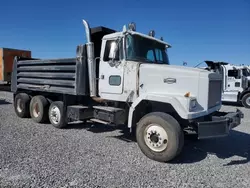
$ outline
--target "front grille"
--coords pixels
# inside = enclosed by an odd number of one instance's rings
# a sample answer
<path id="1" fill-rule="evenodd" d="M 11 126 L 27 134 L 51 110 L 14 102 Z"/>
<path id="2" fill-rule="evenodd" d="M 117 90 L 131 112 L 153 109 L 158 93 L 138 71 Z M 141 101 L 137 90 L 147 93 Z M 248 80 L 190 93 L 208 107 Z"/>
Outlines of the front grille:
<path id="1" fill-rule="evenodd" d="M 209 81 L 209 85 L 208 102 L 208 108 L 211 108 L 217 105 L 218 105 L 219 102 L 220 104 L 222 92 L 221 87 L 222 89 L 222 84 L 221 80 L 211 80 Z"/>

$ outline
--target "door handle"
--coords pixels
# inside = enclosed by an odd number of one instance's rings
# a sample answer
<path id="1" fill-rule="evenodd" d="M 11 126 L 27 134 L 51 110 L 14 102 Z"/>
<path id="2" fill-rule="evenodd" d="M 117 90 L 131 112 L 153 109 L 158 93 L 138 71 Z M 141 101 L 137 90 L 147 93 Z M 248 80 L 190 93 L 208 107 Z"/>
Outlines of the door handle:
<path id="1" fill-rule="evenodd" d="M 100 79 L 104 79 L 104 75 L 102 74 L 100 78 Z"/>

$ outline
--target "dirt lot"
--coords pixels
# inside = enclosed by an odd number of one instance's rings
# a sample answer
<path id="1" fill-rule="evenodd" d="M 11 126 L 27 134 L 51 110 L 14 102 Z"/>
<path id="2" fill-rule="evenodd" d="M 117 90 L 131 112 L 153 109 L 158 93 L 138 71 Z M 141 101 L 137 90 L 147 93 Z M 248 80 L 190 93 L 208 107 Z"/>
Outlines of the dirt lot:
<path id="1" fill-rule="evenodd" d="M 7 91 L 0 91 L 0 187 L 90 187 L 193 187 L 241 187 L 250 187 L 250 115 L 249 110 L 239 107 L 244 112 L 245 116 L 242 124 L 231 132 L 230 136 L 225 138 L 198 141 L 186 140 L 183 152 L 179 158 L 173 162 L 168 164 L 159 163 L 146 158 L 140 151 L 133 137 L 128 134 L 122 128 L 117 130 L 111 128 L 103 125 L 92 125 L 94 124 L 82 125 L 76 124 L 70 126 L 66 129 L 59 130 L 54 128 L 48 124 L 37 124 L 29 119 L 20 119 L 15 115 L 12 104 L 12 94 Z M 236 107 L 230 106 L 223 106 L 223 109 L 229 111 L 235 111 Z"/>

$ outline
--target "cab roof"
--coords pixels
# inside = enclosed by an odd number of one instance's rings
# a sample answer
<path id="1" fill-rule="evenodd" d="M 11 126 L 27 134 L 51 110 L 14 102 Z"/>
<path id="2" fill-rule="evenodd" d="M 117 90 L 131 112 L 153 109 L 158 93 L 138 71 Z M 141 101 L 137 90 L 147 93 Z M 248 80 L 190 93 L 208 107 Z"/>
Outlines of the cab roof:
<path id="1" fill-rule="evenodd" d="M 170 44 L 166 43 L 167 42 L 161 40 L 154 37 L 152 37 L 148 35 L 143 34 L 138 32 L 127 30 L 126 32 L 125 30 L 125 35 L 127 33 L 129 33 L 133 35 L 138 35 L 148 39 L 156 41 L 165 45 L 166 45 L 166 47 L 170 48 L 171 46 Z M 124 33 L 124 32 L 115 32 L 116 33 L 112 33 L 104 36 L 103 39 L 109 39 L 116 38 L 120 36 L 124 35 Z"/>

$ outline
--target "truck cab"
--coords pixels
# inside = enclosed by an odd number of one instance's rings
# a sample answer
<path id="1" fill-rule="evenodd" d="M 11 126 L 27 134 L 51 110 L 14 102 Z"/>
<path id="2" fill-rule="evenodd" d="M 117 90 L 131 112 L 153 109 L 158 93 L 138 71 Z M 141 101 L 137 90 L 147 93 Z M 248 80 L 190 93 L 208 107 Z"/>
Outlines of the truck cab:
<path id="1" fill-rule="evenodd" d="M 248 68 L 244 66 L 238 66 L 230 64 L 226 62 L 221 62 L 205 61 L 208 66 L 208 70 L 221 74 L 223 79 L 222 96 L 222 101 L 225 102 L 230 102 L 241 103 L 244 107 L 249 108 L 250 108 L 250 89 L 249 80 L 250 73 Z"/>
<path id="2" fill-rule="evenodd" d="M 102 40 L 102 46 L 100 55 L 99 80 L 99 97 L 112 100 L 133 102 L 139 95 L 139 88 L 143 89 L 143 84 L 138 78 L 138 74 L 141 66 L 150 65 L 168 65 L 169 63 L 167 52 L 167 48 L 171 47 L 170 45 L 161 40 L 155 38 L 151 36 L 142 34 L 132 30 L 125 30 L 122 32 L 118 32 L 104 36 Z"/>
<path id="3" fill-rule="evenodd" d="M 220 74 L 195 68 L 170 65 L 167 51 L 171 46 L 162 39 L 156 38 L 153 29 L 147 35 L 136 31 L 136 25 L 132 23 L 124 26 L 122 31 L 116 31 L 105 27 L 90 28 L 88 22 L 83 20 L 87 40 L 86 44 L 77 46 L 76 58 L 46 60 L 16 57 L 13 66 L 11 89 L 14 95 L 14 109 L 19 118 L 30 117 L 37 123 L 48 121 L 56 128 L 63 128 L 73 121 L 88 121 L 111 125 L 122 125 L 127 127 L 130 131 L 135 133 L 138 145 L 142 152 L 149 158 L 161 162 L 170 161 L 181 153 L 184 143 L 184 134 L 196 133 L 198 139 L 203 139 L 227 136 L 231 130 L 240 124 L 244 114 L 238 110 L 234 112 L 220 112 L 221 102 L 222 78 Z"/>

